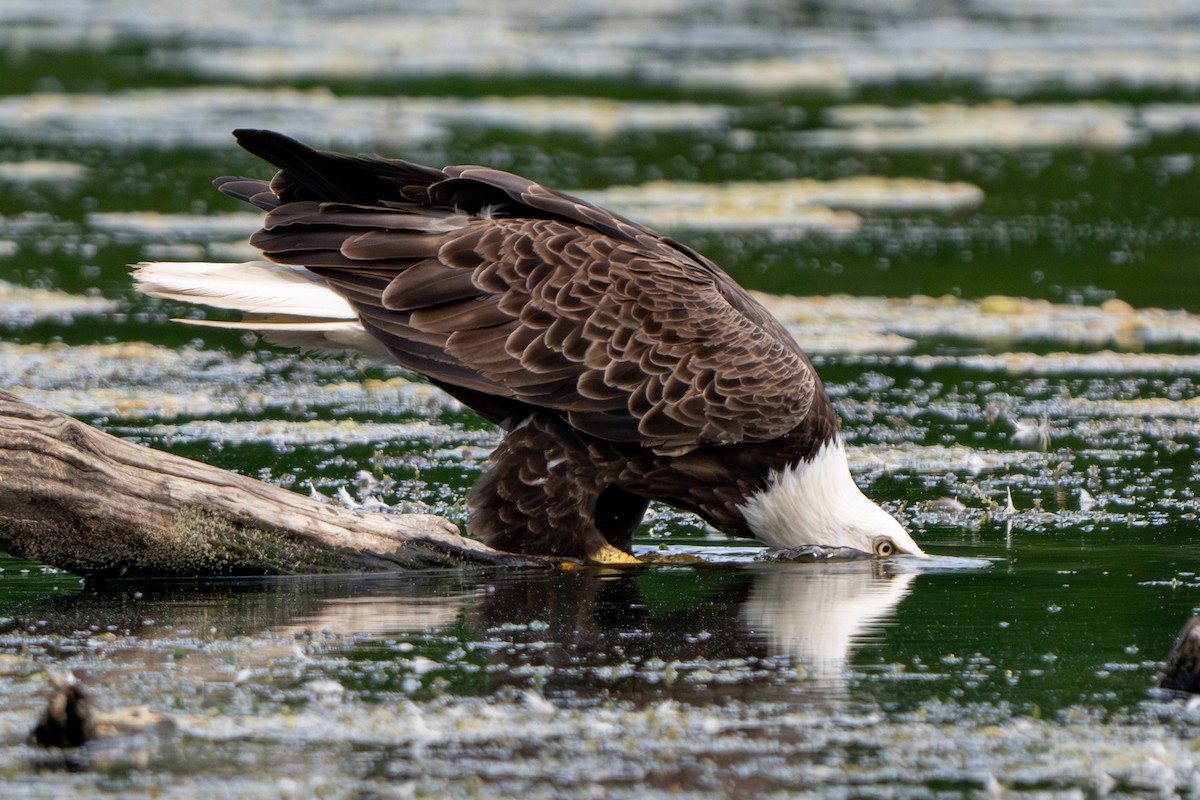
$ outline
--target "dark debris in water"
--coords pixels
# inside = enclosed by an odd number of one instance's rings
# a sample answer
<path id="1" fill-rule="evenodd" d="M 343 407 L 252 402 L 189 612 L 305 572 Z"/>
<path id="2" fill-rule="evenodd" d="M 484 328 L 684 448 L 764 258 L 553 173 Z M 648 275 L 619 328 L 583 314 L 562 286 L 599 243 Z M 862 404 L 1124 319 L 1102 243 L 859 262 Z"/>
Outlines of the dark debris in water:
<path id="1" fill-rule="evenodd" d="M 96 725 L 90 696 L 70 673 L 52 675 L 49 682 L 51 693 L 46 709 L 30 735 L 32 743 L 45 748 L 78 748 L 92 740 L 96 734 Z"/>
<path id="2" fill-rule="evenodd" d="M 1159 684 L 1161 688 L 1196 694 L 1200 694 L 1200 615 L 1190 619 L 1183 627 L 1167 659 L 1167 664 Z"/>

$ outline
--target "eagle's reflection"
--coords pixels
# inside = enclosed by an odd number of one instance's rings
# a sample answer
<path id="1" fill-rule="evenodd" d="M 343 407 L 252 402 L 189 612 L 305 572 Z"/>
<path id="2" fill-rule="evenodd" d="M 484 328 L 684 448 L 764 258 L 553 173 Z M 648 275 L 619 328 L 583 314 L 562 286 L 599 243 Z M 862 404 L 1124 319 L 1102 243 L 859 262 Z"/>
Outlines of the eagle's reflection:
<path id="1" fill-rule="evenodd" d="M 744 633 L 763 638 L 772 654 L 789 658 L 804 669 L 810 679 L 836 683 L 844 678 L 850 658 L 857 647 L 871 641 L 889 621 L 902 599 L 910 592 L 915 573 L 891 572 L 882 562 L 866 561 L 837 565 L 800 565 L 772 564 L 758 569 L 749 597 L 740 609 L 739 620 Z"/>
<path id="2" fill-rule="evenodd" d="M 652 693 L 686 700 L 694 691 L 710 702 L 715 685 L 723 698 L 760 697 L 764 685 L 795 688 L 797 682 L 815 691 L 841 693 L 852 654 L 879 634 L 912 587 L 915 574 L 892 571 L 879 561 L 834 564 L 762 564 L 749 568 L 638 572 L 615 572 L 592 569 L 560 573 L 542 581 L 498 579 L 470 617 L 478 635 L 507 638 L 513 647 L 494 649 L 493 657 L 512 666 L 543 668 L 546 690 L 578 695 L 599 689 L 629 697 Z M 671 688 L 646 665 L 677 665 L 663 673 L 677 680 Z M 618 663 L 623 669 L 600 669 Z"/>
<path id="3" fill-rule="evenodd" d="M 90 592 L 52 604 L 58 609 L 45 630 L 75 631 L 102 624 L 138 639 L 109 652 L 109 659 L 149 667 L 189 641 L 198 645 L 187 660 L 189 678 L 228 684 L 232 673 L 223 649 L 199 646 L 209 640 L 237 639 L 239 670 L 290 665 L 301 672 L 351 673 L 356 662 L 385 663 L 393 690 L 404 691 L 415 675 L 427 691 L 440 679 L 452 693 L 459 684 L 473 693 L 535 688 L 557 701 L 587 704 L 613 699 L 643 701 L 667 698 L 704 704 L 768 699 L 776 690 L 794 699 L 797 689 L 825 697 L 843 695 L 853 653 L 879 635 L 914 585 L 913 577 L 879 561 L 849 563 L 721 565 L 710 564 L 617 571 L 597 568 L 513 571 L 409 573 L 370 579 L 351 576 L 297 580 L 156 583 Z"/>

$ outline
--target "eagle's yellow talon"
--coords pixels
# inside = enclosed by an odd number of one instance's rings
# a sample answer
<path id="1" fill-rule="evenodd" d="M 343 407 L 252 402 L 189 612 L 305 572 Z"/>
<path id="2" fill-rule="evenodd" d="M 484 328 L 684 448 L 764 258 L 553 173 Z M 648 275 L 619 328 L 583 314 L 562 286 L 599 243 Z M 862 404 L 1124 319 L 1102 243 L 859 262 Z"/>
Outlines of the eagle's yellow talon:
<path id="1" fill-rule="evenodd" d="M 637 565 L 643 563 L 638 558 L 615 547 L 610 544 L 606 544 L 598 550 L 588 555 L 587 559 L 588 563 L 610 565 Z"/>

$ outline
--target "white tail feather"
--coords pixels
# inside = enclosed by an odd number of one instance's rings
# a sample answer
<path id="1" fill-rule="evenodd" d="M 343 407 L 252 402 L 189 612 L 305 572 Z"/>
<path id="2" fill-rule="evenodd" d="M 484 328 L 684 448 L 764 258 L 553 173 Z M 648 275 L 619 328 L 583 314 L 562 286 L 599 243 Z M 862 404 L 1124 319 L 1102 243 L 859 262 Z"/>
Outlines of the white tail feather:
<path id="1" fill-rule="evenodd" d="M 353 307 L 319 278 L 303 268 L 256 261 L 239 263 L 181 262 L 148 262 L 137 265 L 132 274 L 137 290 L 149 296 L 243 312 L 244 318 L 238 321 L 182 319 L 177 321 L 200 326 L 258 331 L 270 343 L 313 351 L 357 353 L 386 358 L 387 350 L 364 330 Z"/>
<path id="2" fill-rule="evenodd" d="M 302 268 L 255 261 L 238 263 L 182 262 L 147 262 L 138 265 L 132 274 L 139 291 L 150 296 L 208 305 L 242 312 L 342 320 L 357 320 L 357 315 L 351 305 L 316 276 Z"/>

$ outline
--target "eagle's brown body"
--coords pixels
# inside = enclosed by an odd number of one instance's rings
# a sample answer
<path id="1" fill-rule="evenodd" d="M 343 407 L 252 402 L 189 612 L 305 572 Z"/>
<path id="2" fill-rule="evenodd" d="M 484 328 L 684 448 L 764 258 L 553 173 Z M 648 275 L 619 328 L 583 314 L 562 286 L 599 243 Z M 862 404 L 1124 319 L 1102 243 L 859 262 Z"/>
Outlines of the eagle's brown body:
<path id="1" fill-rule="evenodd" d="M 468 498 L 471 531 L 506 550 L 594 558 L 607 544 L 628 552 L 633 532 L 652 499 L 695 512 L 719 529 L 740 536 L 755 536 L 741 509 L 750 498 L 767 490 L 774 476 L 840 441 L 837 418 L 810 362 L 784 327 L 719 268 L 687 247 L 583 200 L 552 191 L 512 174 L 480 167 L 429 168 L 403 161 L 320 152 L 271 131 L 237 131 L 240 145 L 280 168 L 271 181 L 226 177 L 215 182 L 221 191 L 267 211 L 263 226 L 250 240 L 271 262 L 293 266 L 348 300 L 362 327 L 395 362 L 424 376 L 507 432 Z"/>

